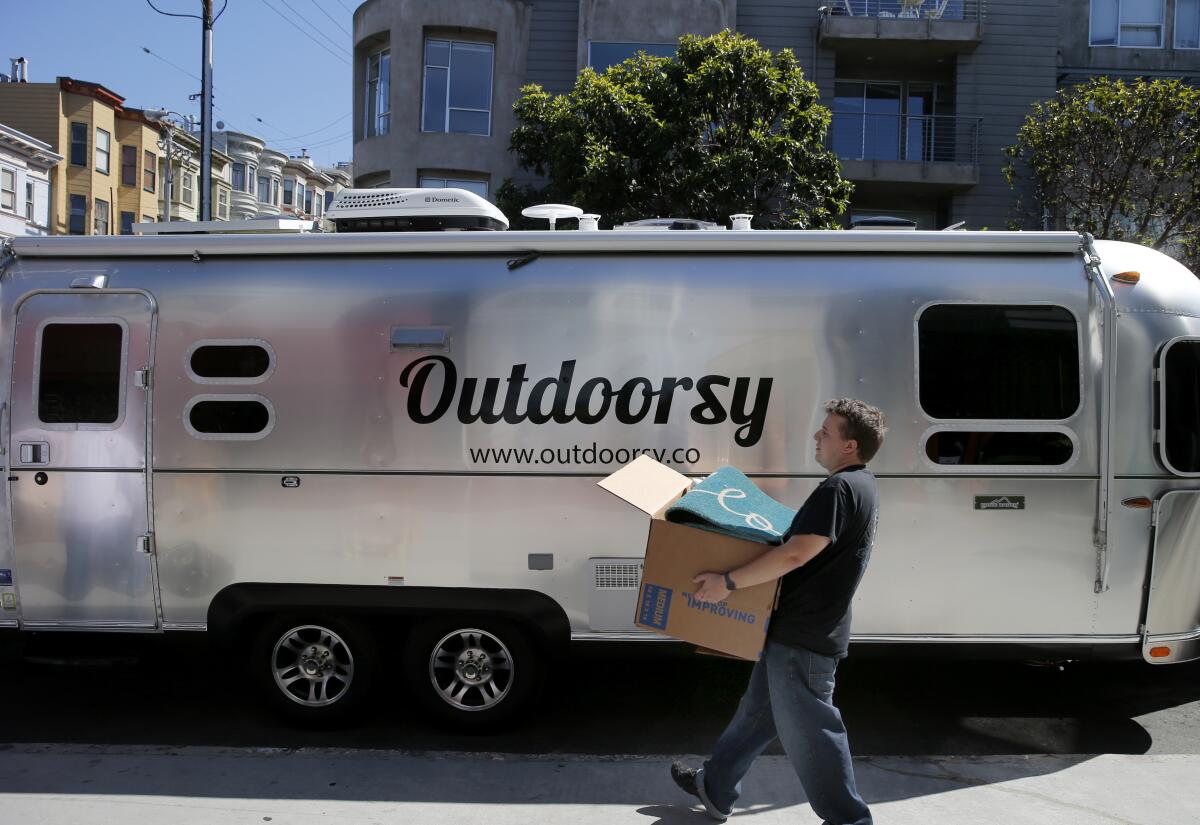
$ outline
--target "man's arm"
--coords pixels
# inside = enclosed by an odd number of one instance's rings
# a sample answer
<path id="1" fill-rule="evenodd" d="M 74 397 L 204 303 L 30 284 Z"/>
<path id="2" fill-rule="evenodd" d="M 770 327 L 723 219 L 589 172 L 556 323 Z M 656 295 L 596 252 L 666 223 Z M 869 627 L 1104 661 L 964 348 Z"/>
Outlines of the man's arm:
<path id="1" fill-rule="evenodd" d="M 749 587 L 774 580 L 807 563 L 821 552 L 830 542 L 829 537 L 814 535 L 796 535 L 782 545 L 773 548 L 747 564 L 729 572 L 730 577 L 739 589 Z M 712 602 L 723 601 L 730 593 L 724 583 L 724 574 L 710 572 L 698 574 L 692 581 L 699 586 L 695 597 L 701 601 Z"/>

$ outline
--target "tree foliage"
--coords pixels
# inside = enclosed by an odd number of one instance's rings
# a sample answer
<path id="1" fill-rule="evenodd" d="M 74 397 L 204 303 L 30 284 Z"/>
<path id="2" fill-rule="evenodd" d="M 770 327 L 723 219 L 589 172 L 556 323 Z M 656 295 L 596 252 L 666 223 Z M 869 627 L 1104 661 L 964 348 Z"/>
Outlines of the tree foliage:
<path id="1" fill-rule="evenodd" d="M 799 228 L 833 227 L 848 203 L 852 185 L 841 178 L 837 157 L 823 144 L 832 116 L 820 105 L 817 87 L 804 79 L 800 65 L 789 49 L 771 53 L 749 38 L 727 31 L 709 37 L 683 36 L 673 59 L 640 54 L 601 74 L 584 68 L 571 92 L 554 96 L 537 85 L 526 86 L 514 107 L 518 122 L 509 142 L 522 167 L 548 179 L 545 188 L 517 187 L 508 180 L 497 194 L 502 209 L 511 215 L 533 202 L 562 201 L 601 214 L 605 225 L 646 217 L 689 217 L 725 222 L 731 213 L 750 212 L 759 226 Z"/>
<path id="2" fill-rule="evenodd" d="M 1019 131 L 1017 143 L 1004 151 L 1009 159 L 1004 171 L 1011 187 L 1020 185 L 1033 196 L 1018 203 L 1020 223 L 1039 225 L 1044 208 L 1056 223 L 1102 238 L 1131 241 L 1168 251 L 1200 274 L 1200 249 L 1197 244 L 1200 233 L 1200 91 L 1175 80 L 1125 82 L 1101 77 L 1072 88 L 1060 90 L 1055 99 L 1035 105 Z"/>

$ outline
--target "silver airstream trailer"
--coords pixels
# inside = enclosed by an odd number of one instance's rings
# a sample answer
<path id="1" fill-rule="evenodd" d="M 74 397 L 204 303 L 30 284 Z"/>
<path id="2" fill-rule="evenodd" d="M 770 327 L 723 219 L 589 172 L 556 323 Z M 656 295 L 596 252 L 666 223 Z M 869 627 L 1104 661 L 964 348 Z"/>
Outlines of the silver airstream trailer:
<path id="1" fill-rule="evenodd" d="M 0 289 L 4 384 L 2 441 L 8 481 L 0 537 L 0 625 L 17 631 L 206 632 L 247 656 L 253 676 L 280 707 L 304 719 L 338 716 L 360 704 L 383 660 L 399 660 L 431 711 L 464 724 L 494 721 L 517 711 L 569 641 L 647 638 L 632 627 L 646 522 L 594 483 L 642 452 L 694 476 L 732 463 L 778 500 L 799 504 L 822 475 L 809 443 L 827 397 L 860 396 L 886 410 L 891 430 L 874 464 L 884 503 L 875 555 L 853 607 L 856 643 L 1018 646 L 1069 658 L 1106 654 L 1168 664 L 1200 657 L 1200 282 L 1175 261 L 1147 248 L 1054 232 L 440 231 L 503 228 L 503 216 L 479 202 L 457 214 L 414 213 L 377 192 L 343 195 L 335 233 L 165 234 L 154 237 L 20 238 L 6 244 Z"/>

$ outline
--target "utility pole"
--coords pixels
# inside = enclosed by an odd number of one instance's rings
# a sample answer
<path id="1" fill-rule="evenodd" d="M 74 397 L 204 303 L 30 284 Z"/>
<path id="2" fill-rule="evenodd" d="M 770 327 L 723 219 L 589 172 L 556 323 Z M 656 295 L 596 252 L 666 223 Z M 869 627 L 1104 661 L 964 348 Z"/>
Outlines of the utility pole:
<path id="1" fill-rule="evenodd" d="M 200 217 L 201 221 L 212 221 L 212 92 L 213 4 L 212 0 L 202 0 L 203 6 L 202 79 L 201 110 L 201 122 Z"/>

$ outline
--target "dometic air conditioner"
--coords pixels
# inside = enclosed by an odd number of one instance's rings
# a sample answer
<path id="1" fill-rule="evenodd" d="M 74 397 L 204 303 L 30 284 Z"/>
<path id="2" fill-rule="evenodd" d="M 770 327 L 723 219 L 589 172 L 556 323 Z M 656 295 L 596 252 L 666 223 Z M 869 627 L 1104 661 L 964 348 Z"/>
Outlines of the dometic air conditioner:
<path id="1" fill-rule="evenodd" d="M 465 190 L 451 188 L 382 189 L 344 189 L 337 194 L 326 215 L 334 224 L 338 233 L 352 232 L 497 231 L 508 229 L 509 223 L 504 214 L 484 198 Z"/>

